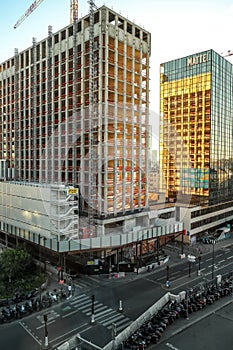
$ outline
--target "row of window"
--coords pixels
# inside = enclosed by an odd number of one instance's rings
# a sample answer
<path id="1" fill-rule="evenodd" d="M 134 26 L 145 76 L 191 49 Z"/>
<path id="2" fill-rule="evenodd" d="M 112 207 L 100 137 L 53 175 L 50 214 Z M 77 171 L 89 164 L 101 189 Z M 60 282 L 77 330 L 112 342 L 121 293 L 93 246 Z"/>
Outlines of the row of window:
<path id="1" fill-rule="evenodd" d="M 215 215 L 205 219 L 203 219 L 197 222 L 193 223 L 191 223 L 191 229 L 193 229 L 210 224 L 211 223 L 224 219 L 228 219 L 227 218 L 232 216 L 232 211 L 228 211 L 230 212 L 224 212 L 223 214 Z"/>

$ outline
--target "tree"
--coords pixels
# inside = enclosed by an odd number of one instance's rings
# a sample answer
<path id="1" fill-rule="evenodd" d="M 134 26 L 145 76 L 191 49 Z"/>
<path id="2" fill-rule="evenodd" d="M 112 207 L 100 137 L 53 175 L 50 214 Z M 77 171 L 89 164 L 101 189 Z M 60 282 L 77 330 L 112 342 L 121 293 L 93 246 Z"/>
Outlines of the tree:
<path id="1" fill-rule="evenodd" d="M 32 262 L 32 258 L 28 252 L 22 249 L 6 249 L 0 256 L 0 263 L 1 269 L 0 274 L 1 272 L 1 278 L 6 287 L 13 287 L 16 281 L 23 279 L 24 276 Z"/>

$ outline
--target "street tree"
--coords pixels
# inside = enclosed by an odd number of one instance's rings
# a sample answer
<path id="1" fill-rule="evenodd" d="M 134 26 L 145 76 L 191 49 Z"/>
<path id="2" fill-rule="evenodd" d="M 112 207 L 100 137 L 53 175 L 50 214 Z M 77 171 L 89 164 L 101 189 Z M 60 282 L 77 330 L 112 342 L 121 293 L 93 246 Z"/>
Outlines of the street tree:
<path id="1" fill-rule="evenodd" d="M 22 249 L 13 249 L 9 248 L 4 251 L 0 256 L 0 262 L 2 279 L 9 282 L 22 278 L 30 265 L 32 261 L 32 257 L 31 256 L 28 252 Z"/>

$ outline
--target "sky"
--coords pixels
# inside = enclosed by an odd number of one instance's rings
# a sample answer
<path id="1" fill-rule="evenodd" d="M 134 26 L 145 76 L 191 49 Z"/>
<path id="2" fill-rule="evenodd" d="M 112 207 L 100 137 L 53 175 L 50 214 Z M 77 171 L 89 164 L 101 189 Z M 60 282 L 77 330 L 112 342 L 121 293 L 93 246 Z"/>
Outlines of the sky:
<path id="1" fill-rule="evenodd" d="M 95 0 L 96 7 L 105 5 L 145 28 L 151 33 L 150 86 L 150 109 L 157 117 L 159 113 L 159 68 L 161 63 L 210 49 L 214 50 L 220 54 L 225 53 L 229 50 L 233 50 L 233 0 L 197 0 L 193 1 L 189 0 L 145 0 L 141 1 L 137 0 Z M 39 41 L 47 37 L 49 24 L 53 27 L 53 32 L 57 31 L 69 24 L 69 0 L 44 0 L 38 7 L 17 29 L 13 29 L 14 25 L 17 21 L 26 11 L 33 2 L 33 0 L 12 0 L 10 1 L 1 1 L 1 9 L 0 32 L 1 37 L 0 62 L 2 62 L 14 55 L 14 49 L 17 48 L 21 51 L 31 46 L 33 36 Z M 88 13 L 89 5 L 87 0 L 79 0 L 79 18 Z M 233 63 L 233 55 L 227 59 Z"/>

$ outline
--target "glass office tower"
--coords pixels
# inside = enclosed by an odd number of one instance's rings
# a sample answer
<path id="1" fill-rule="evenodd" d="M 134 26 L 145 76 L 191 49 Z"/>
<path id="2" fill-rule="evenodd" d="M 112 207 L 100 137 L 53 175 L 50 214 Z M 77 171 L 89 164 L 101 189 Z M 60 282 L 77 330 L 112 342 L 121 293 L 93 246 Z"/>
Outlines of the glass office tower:
<path id="1" fill-rule="evenodd" d="M 223 57 L 212 50 L 203 52 L 161 64 L 160 69 L 160 113 L 161 117 L 160 134 L 160 162 L 167 198 L 174 200 L 178 197 L 185 201 L 195 204 L 211 205 L 232 200 L 233 192 L 232 180 L 233 160 L 233 150 L 232 146 L 233 130 L 233 66 Z"/>

